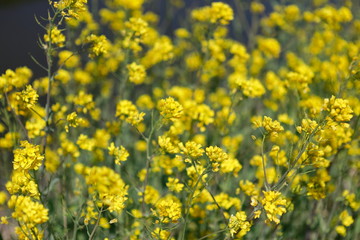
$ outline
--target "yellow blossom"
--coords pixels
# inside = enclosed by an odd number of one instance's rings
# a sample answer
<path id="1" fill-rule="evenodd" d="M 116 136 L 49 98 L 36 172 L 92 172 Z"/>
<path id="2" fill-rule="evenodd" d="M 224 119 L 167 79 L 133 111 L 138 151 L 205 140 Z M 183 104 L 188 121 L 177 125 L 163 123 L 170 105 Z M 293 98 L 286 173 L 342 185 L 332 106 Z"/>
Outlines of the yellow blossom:
<path id="1" fill-rule="evenodd" d="M 327 97 L 324 101 L 324 111 L 328 111 L 329 113 L 329 117 L 339 122 L 350 121 L 353 116 L 353 112 L 349 105 L 349 104 L 348 100 L 343 99 L 332 96 L 329 100 Z"/>
<path id="2" fill-rule="evenodd" d="M 145 113 L 139 112 L 135 105 L 130 101 L 128 100 L 123 100 L 119 101 L 116 107 L 116 112 L 115 116 L 121 118 L 119 119 L 125 120 L 129 123 L 134 126 L 136 126 L 141 122 L 143 121 L 143 117 L 145 116 Z"/>
<path id="3" fill-rule="evenodd" d="M 14 154 L 13 167 L 14 170 L 30 170 L 32 169 L 37 170 L 41 165 L 44 158 L 40 151 L 40 146 L 36 145 L 34 145 L 26 141 L 21 141 L 20 144 L 21 148 L 18 148 L 14 150 Z"/>
<path id="4" fill-rule="evenodd" d="M 211 162 L 214 173 L 215 172 L 219 171 L 219 166 L 220 168 L 221 163 L 229 159 L 229 158 L 228 154 L 223 151 L 222 149 L 216 146 L 211 146 L 206 148 L 206 154 L 209 158 Z"/>
<path id="5" fill-rule="evenodd" d="M 160 112 L 160 113 L 164 118 L 164 119 L 173 121 L 176 119 L 180 118 L 183 114 L 183 109 L 182 105 L 171 97 L 169 97 L 165 99 L 161 99 L 158 103 L 158 108 Z"/>
<path id="6" fill-rule="evenodd" d="M 169 176 L 167 184 L 166 185 L 169 189 L 171 191 L 177 192 L 181 192 L 184 186 L 184 184 L 180 183 L 179 184 L 179 179 L 174 178 L 170 177 Z"/>
<path id="7" fill-rule="evenodd" d="M 203 150 L 201 144 L 196 144 L 198 143 L 191 141 L 189 141 L 185 143 L 185 146 L 182 142 L 178 144 L 181 151 L 181 153 L 185 155 L 193 158 L 197 158 L 202 156 L 204 152 L 204 148 Z"/>
<path id="8" fill-rule="evenodd" d="M 111 45 L 108 39 L 103 35 L 97 36 L 93 34 L 91 34 L 91 35 L 87 37 L 85 42 L 88 43 L 90 43 L 90 51 L 89 55 L 90 57 L 94 57 L 102 55 L 108 53 L 108 52 L 110 49 Z"/>
<path id="9" fill-rule="evenodd" d="M 284 207 L 288 204 L 287 203 L 286 199 L 282 196 L 280 192 L 276 191 L 263 191 L 264 195 L 264 197 L 261 201 L 262 204 L 266 213 L 267 219 L 276 223 L 277 224 L 281 223 L 280 222 L 280 218 L 285 212 L 286 214 L 286 208 Z"/>
<path id="10" fill-rule="evenodd" d="M 353 225 L 354 220 L 350 214 L 349 215 L 348 211 L 345 210 L 341 212 L 339 218 L 343 225 L 347 227 L 349 227 L 352 223 Z"/>
<path id="11" fill-rule="evenodd" d="M 77 19 L 81 13 L 86 11 L 86 6 L 87 0 L 60 0 L 53 3 L 54 7 L 60 11 L 63 16 Z"/>
<path id="12" fill-rule="evenodd" d="M 30 108 L 34 106 L 37 102 L 39 96 L 36 92 L 32 87 L 31 85 L 27 85 L 25 90 L 24 90 L 20 93 L 17 94 L 16 99 L 19 100 L 24 107 L 25 108 Z"/>
<path id="13" fill-rule="evenodd" d="M 14 209 L 14 212 L 12 213 L 12 217 L 18 221 L 22 223 L 27 225 L 28 227 L 32 228 L 39 224 L 44 223 L 48 221 L 48 209 L 45 208 L 41 203 L 33 201 L 30 197 L 26 196 L 18 196 L 12 195 L 8 203 L 9 208 Z"/>
<path id="14" fill-rule="evenodd" d="M 50 42 L 54 44 L 59 47 L 64 47 L 65 37 L 57 27 L 55 27 L 50 30 L 52 31 L 48 31 L 48 33 L 44 35 L 44 39 L 46 42 Z"/>
<path id="15" fill-rule="evenodd" d="M 246 233 L 250 231 L 251 225 L 251 224 L 247 219 L 246 213 L 244 211 L 240 211 L 235 214 L 236 215 L 231 215 L 228 226 L 230 230 L 230 233 L 232 237 L 235 235 L 238 237 L 242 237 L 242 236 L 246 235 Z"/>
<path id="16" fill-rule="evenodd" d="M 126 161 L 129 155 L 128 151 L 122 146 L 118 147 L 117 148 L 113 142 L 112 142 L 108 148 L 109 152 L 109 155 L 114 156 L 115 156 L 115 163 L 119 165 L 120 165 L 122 161 Z"/>
<path id="17" fill-rule="evenodd" d="M 146 75 L 146 71 L 144 66 L 142 65 L 137 64 L 134 62 L 128 65 L 127 64 L 127 68 L 129 72 L 129 81 L 137 85 L 142 83 L 145 81 Z"/>
<path id="18" fill-rule="evenodd" d="M 177 198 L 173 197 L 167 197 L 160 199 L 158 203 L 156 205 L 156 210 L 153 214 L 158 217 L 162 223 L 167 223 L 172 222 L 174 223 L 178 221 L 181 217 L 181 207 L 182 207 L 180 202 Z"/>
<path id="19" fill-rule="evenodd" d="M 268 57 L 278 58 L 280 54 L 281 48 L 281 46 L 279 42 L 274 38 L 265 38 L 259 37 L 258 40 L 259 50 L 260 50 Z"/>

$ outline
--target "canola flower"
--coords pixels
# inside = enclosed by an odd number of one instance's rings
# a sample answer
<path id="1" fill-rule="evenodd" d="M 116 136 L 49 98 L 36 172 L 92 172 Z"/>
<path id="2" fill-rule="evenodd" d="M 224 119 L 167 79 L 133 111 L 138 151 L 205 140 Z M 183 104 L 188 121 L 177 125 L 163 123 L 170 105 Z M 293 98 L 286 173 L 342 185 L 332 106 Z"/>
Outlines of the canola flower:
<path id="1" fill-rule="evenodd" d="M 358 234 L 356 219 L 359 208 L 359 142 L 360 84 L 359 45 L 360 21 L 355 0 L 337 1 L 315 0 L 310 6 L 303 2 L 247 1 L 226 3 L 221 1 L 186 4 L 180 0 L 169 1 L 164 7 L 170 18 L 165 21 L 153 11 L 147 0 L 110 0 L 88 5 L 86 0 L 61 0 L 51 2 L 48 19 L 37 18 L 44 31 L 38 35 L 47 60 L 35 59 L 44 71 L 43 76 L 33 75 L 28 67 L 3 70 L 0 77 L 0 145 L 1 159 L 0 180 L 6 182 L 4 191 L 0 192 L 0 206 L 5 214 L 0 219 L 1 224 L 17 225 L 10 234 L 13 239 L 215 239 L 269 238 L 354 239 Z M 171 20 L 186 12 L 178 28 L 174 30 Z"/>
<path id="2" fill-rule="evenodd" d="M 37 103 L 39 95 L 36 92 L 32 87 L 31 85 L 27 85 L 25 90 L 24 90 L 17 94 L 16 98 L 24 108 L 30 108 L 34 106 Z"/>
<path id="3" fill-rule="evenodd" d="M 182 116 L 183 112 L 183 108 L 180 103 L 175 100 L 171 97 L 169 97 L 165 99 L 161 99 L 158 103 L 158 107 L 160 111 L 160 114 L 166 119 L 174 121 L 174 119 L 180 118 Z"/>
<path id="4" fill-rule="evenodd" d="M 79 18 L 79 12 L 80 14 L 85 11 L 86 11 L 86 8 L 87 0 L 58 0 L 60 1 L 55 1 L 53 4 L 55 8 L 59 10 L 63 16 L 71 18 L 75 18 L 75 19 Z"/>
<path id="5" fill-rule="evenodd" d="M 36 145 L 34 145 L 26 141 L 22 141 L 20 145 L 21 147 L 14 150 L 14 155 L 13 166 L 14 170 L 26 171 L 29 170 L 38 170 L 41 165 L 44 158 L 40 151 L 40 146 Z"/>

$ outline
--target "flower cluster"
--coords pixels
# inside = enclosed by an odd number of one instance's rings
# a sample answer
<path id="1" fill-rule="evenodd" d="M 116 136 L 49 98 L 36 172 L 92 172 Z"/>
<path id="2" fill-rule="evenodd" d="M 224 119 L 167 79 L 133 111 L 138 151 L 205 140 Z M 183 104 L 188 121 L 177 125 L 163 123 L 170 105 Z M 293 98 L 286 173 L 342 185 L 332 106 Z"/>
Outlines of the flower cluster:
<path id="1" fill-rule="evenodd" d="M 27 85 L 25 90 L 24 90 L 17 94 L 16 98 L 21 104 L 24 108 L 30 108 L 34 106 L 37 102 L 39 96 L 36 92 L 32 87 L 31 85 Z"/>
<path id="2" fill-rule="evenodd" d="M 181 217 L 181 204 L 178 199 L 174 198 L 170 196 L 168 196 L 164 198 L 159 200 L 159 201 L 156 205 L 156 210 L 154 213 L 155 217 L 156 215 L 162 223 L 177 222 Z"/>
<path id="3" fill-rule="evenodd" d="M 228 226 L 230 230 L 230 233 L 232 237 L 235 235 L 240 238 L 247 234 L 246 233 L 250 231 L 251 225 L 251 224 L 247 219 L 246 213 L 244 211 L 240 211 L 230 217 Z"/>
<path id="4" fill-rule="evenodd" d="M 112 142 L 108 148 L 109 152 L 109 155 L 114 156 L 115 156 L 115 163 L 119 165 L 122 163 L 120 162 L 126 161 L 129 155 L 128 151 L 122 146 L 118 147 L 117 148 L 113 142 Z"/>
<path id="5" fill-rule="evenodd" d="M 54 7 L 60 11 L 62 15 L 66 17 L 73 18 L 77 19 L 82 12 L 86 11 L 86 6 L 87 0 L 60 0 L 58 1 L 53 3 Z"/>
<path id="6" fill-rule="evenodd" d="M 18 148 L 14 150 L 14 155 L 13 166 L 14 170 L 24 171 L 33 170 L 37 170 L 42 164 L 44 157 L 41 153 L 40 150 L 40 146 L 36 145 L 34 145 L 26 141 L 22 141 L 20 144 L 21 148 Z"/>
<path id="7" fill-rule="evenodd" d="M 165 120 L 169 120 L 173 121 L 176 119 L 180 118 L 183 114 L 183 109 L 182 105 L 171 97 L 169 97 L 165 99 L 161 99 L 158 103 L 158 108 L 160 112 L 160 113 L 164 118 Z"/>
<path id="8" fill-rule="evenodd" d="M 226 153 L 220 148 L 216 146 L 210 146 L 205 149 L 206 154 L 209 158 L 212 164 L 213 171 L 215 172 L 219 171 L 219 168 L 220 166 L 223 162 L 228 160 L 229 158 L 228 154 Z"/>
<path id="9" fill-rule="evenodd" d="M 57 27 L 53 27 L 48 33 L 44 35 L 44 38 L 45 42 L 50 42 L 55 45 L 59 47 L 63 47 L 64 45 L 65 39 L 66 41 L 65 37 Z"/>
<path id="10" fill-rule="evenodd" d="M 165 20 L 156 13 L 157 0 L 150 4 L 144 0 L 120 0 L 92 1 L 88 7 L 85 0 L 58 0 L 50 3 L 48 16 L 37 21 L 44 29 L 39 42 L 46 58 L 35 59 L 47 75 L 35 74 L 27 67 L 5 70 L 0 77 L 0 147 L 1 157 L 0 182 L 6 182 L 4 191 L 0 192 L 1 211 L 8 214 L 0 218 L 1 224 L 18 223 L 9 237 L 15 239 L 185 239 L 298 238 L 326 239 L 343 237 L 354 240 L 358 234 L 356 219 L 360 205 L 359 194 L 360 184 L 359 172 L 360 140 L 359 135 L 360 93 L 360 30 L 359 5 L 351 0 L 338 1 L 314 0 L 311 5 L 303 1 L 296 2 L 271 0 L 266 4 L 261 1 L 206 2 L 172 0 L 161 6 L 168 16 Z M 170 23 L 178 18 L 180 25 Z"/>
<path id="11" fill-rule="evenodd" d="M 137 64 L 134 62 L 127 66 L 127 68 L 129 72 L 129 81 L 135 84 L 141 84 L 145 81 L 146 75 L 146 71 L 144 67 L 144 66 Z"/>
<path id="12" fill-rule="evenodd" d="M 102 55 L 108 53 L 108 52 L 110 49 L 110 43 L 104 35 L 97 36 L 93 34 L 92 34 L 86 38 L 85 43 L 89 43 L 90 45 L 89 57 L 94 57 Z"/>
<path id="13" fill-rule="evenodd" d="M 229 24 L 229 22 L 233 20 L 234 16 L 234 14 L 232 8 L 228 5 L 222 2 L 213 2 L 211 6 L 212 7 L 208 6 L 192 11 L 192 16 L 195 20 L 200 21 L 208 21 L 212 23 L 225 25 Z"/>
<path id="14" fill-rule="evenodd" d="M 261 202 L 266 213 L 267 219 L 276 223 L 277 224 L 281 223 L 280 222 L 280 217 L 285 213 L 286 213 L 287 200 L 283 197 L 281 193 L 277 191 L 263 191 L 264 197 L 261 201 Z"/>
<path id="15" fill-rule="evenodd" d="M 128 187 L 121 178 L 120 175 L 115 172 L 111 169 L 106 167 L 91 167 L 93 168 L 86 167 L 81 164 L 77 164 L 75 167 L 76 173 L 83 175 L 88 186 L 88 190 L 89 194 L 93 196 L 93 200 L 96 202 L 98 201 L 108 207 L 107 209 L 111 212 L 115 211 L 120 213 L 125 206 L 125 202 L 127 199 Z"/>
<path id="16" fill-rule="evenodd" d="M 121 120 L 125 120 L 132 125 L 136 126 L 137 125 L 142 121 L 144 116 L 145 116 L 145 113 L 141 112 L 138 111 L 136 107 L 131 101 L 127 100 L 123 100 L 119 101 L 116 107 L 116 112 L 115 116 L 120 118 Z"/>
<path id="17" fill-rule="evenodd" d="M 328 98 L 324 100 L 324 111 L 328 111 L 329 113 L 329 117 L 334 120 L 340 122 L 350 121 L 353 116 L 353 112 L 349 105 L 348 101 L 340 98 L 335 98 L 337 97 L 333 96 L 329 99 Z"/>

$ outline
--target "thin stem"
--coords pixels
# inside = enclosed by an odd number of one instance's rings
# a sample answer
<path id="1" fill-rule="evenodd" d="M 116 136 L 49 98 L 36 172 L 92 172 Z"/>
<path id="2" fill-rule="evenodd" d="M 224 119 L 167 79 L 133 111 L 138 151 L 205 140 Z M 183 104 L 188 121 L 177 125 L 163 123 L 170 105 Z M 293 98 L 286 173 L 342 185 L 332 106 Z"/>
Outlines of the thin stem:
<path id="1" fill-rule="evenodd" d="M 193 189 L 191 189 L 191 193 L 188 198 L 187 202 L 187 206 L 185 211 L 184 224 L 183 230 L 180 239 L 182 240 L 186 239 L 185 238 L 186 231 L 187 219 L 189 215 L 192 202 L 193 197 L 197 188 L 199 183 L 200 183 L 202 178 L 206 173 L 205 169 L 201 175 L 198 174 L 199 176 L 195 184 Z"/>
<path id="2" fill-rule="evenodd" d="M 30 141 L 29 140 L 28 133 L 25 127 L 21 121 L 19 117 L 16 113 L 12 106 L 11 106 L 6 90 L 5 93 L 5 97 L 9 107 L 10 107 L 11 111 L 13 114 L 15 118 L 25 135 L 26 140 Z"/>
<path id="3" fill-rule="evenodd" d="M 151 142 L 155 127 L 153 121 L 154 116 L 154 112 L 152 110 L 151 119 L 151 127 L 150 132 L 148 138 L 144 138 L 146 139 L 147 147 L 146 151 L 147 156 L 146 165 L 146 174 L 143 186 L 142 206 L 142 212 L 144 215 L 145 211 L 145 197 L 146 185 L 147 187 L 150 172 L 152 156 L 150 155 L 151 147 Z"/>
<path id="4" fill-rule="evenodd" d="M 100 210 L 98 215 L 97 220 L 93 229 L 89 237 L 89 240 L 92 240 L 94 237 L 97 229 L 99 225 L 101 215 L 103 210 L 103 205 Z"/>
<path id="5" fill-rule="evenodd" d="M 297 155 L 295 159 L 291 162 L 289 167 L 285 173 L 282 176 L 278 182 L 274 185 L 273 189 L 275 189 L 275 190 L 280 187 L 281 189 L 281 186 L 286 180 L 287 175 L 289 174 L 291 170 L 293 170 L 296 165 L 303 154 L 306 150 L 310 142 L 310 140 L 317 132 L 319 128 L 319 124 L 310 135 L 309 133 L 309 136 L 307 136 L 305 142 L 302 147 L 300 151 Z"/>
<path id="6" fill-rule="evenodd" d="M 265 188 L 267 192 L 268 190 L 269 192 L 270 188 L 267 178 L 266 171 L 265 161 L 264 152 L 264 144 L 266 136 L 267 135 L 263 135 L 262 144 L 261 152 L 262 162 L 263 171 L 264 175 L 265 183 Z"/>
<path id="7" fill-rule="evenodd" d="M 224 221 L 226 225 L 227 222 L 227 219 L 226 218 L 223 210 L 217 201 L 212 193 L 208 188 L 206 183 L 202 180 L 202 178 L 200 179 L 205 188 L 209 193 L 212 199 L 217 206 L 221 213 Z M 195 169 L 195 170 L 199 176 L 199 174 L 197 170 L 195 161 L 192 158 L 192 163 Z"/>
<path id="8" fill-rule="evenodd" d="M 223 230 L 219 230 L 212 233 L 206 235 L 198 239 L 198 240 L 202 240 L 207 238 L 213 235 L 226 231 L 228 229 L 221 229 Z"/>

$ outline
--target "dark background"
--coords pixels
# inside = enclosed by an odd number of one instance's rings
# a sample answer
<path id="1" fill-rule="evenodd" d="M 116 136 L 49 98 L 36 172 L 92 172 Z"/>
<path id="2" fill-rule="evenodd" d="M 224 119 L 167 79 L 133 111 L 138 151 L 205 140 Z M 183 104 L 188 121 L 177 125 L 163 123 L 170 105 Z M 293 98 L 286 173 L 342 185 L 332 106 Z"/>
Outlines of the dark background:
<path id="1" fill-rule="evenodd" d="M 42 38 L 45 32 L 35 21 L 35 16 L 39 19 L 46 16 L 49 8 L 49 4 L 48 0 L 0 0 L 0 27 L 1 31 L 0 38 L 0 76 L 8 69 L 14 69 L 18 67 L 25 66 L 29 67 L 34 73 L 33 79 L 45 76 L 45 71 L 38 66 L 31 58 L 30 55 L 37 59 L 41 63 L 45 64 L 45 56 L 38 44 L 39 37 Z M 159 28 L 162 34 L 172 35 L 174 29 L 180 27 L 188 27 L 184 20 L 192 9 L 204 5 L 210 5 L 212 1 L 208 0 L 198 1 L 200 0 L 185 0 L 185 7 L 169 13 L 170 5 L 169 0 L 148 0 L 144 6 L 145 10 L 149 10 L 154 12 L 160 16 Z M 99 7 L 103 6 L 103 0 L 94 0 L 98 1 Z M 90 6 L 93 0 L 88 0 Z M 231 1 L 224 1 L 231 5 Z"/>
<path id="2" fill-rule="evenodd" d="M 38 44 L 38 39 L 44 35 L 44 30 L 35 22 L 35 16 L 39 19 L 42 17 L 46 17 L 49 6 L 48 0 L 0 0 L 0 27 L 1 31 L 0 38 L 0 75 L 4 73 L 8 69 L 14 69 L 21 66 L 28 66 L 33 72 L 35 78 L 44 76 L 45 72 L 31 59 L 30 55 L 36 58 L 41 63 L 45 63 L 45 58 L 43 53 Z M 162 23 L 164 23 L 164 19 L 167 15 L 165 9 L 167 8 L 168 0 L 160 0 L 153 4 L 149 3 L 146 8 L 153 11 L 161 16 Z M 168 28 L 174 29 L 175 25 L 171 24 L 166 24 Z M 186 14 L 182 11 L 175 15 L 184 15 Z M 174 21 L 179 26 L 179 19 Z M 192 4 L 191 0 L 186 3 L 188 4 Z M 101 6 L 102 1 L 103 0 L 98 0 Z M 90 5 L 92 0 L 87 0 Z M 148 1 L 153 3 L 156 1 Z"/>
<path id="3" fill-rule="evenodd" d="M 37 24 L 35 20 L 35 15 L 38 17 L 47 15 L 48 4 L 48 0 L 28 0 L 24 1 L 14 0 L 0 0 L 0 27 L 1 31 L 0 38 L 0 75 L 4 73 L 7 68 L 14 69 L 21 66 L 27 66 L 35 72 L 35 77 L 43 76 L 45 73 L 41 68 L 34 63 L 30 57 L 30 54 L 42 62 L 45 60 L 42 50 L 39 47 L 37 41 L 39 36 L 44 34 L 43 29 L 39 26 Z"/>

